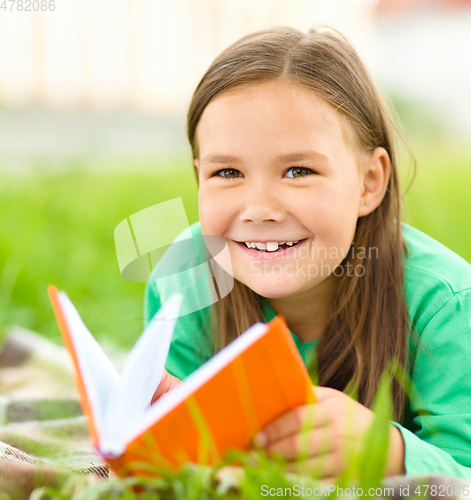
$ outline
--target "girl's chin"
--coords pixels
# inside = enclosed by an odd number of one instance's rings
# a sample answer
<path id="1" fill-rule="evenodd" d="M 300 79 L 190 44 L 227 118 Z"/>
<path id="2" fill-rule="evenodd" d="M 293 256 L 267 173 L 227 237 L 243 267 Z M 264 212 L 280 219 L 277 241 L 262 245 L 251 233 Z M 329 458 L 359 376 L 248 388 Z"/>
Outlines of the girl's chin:
<path id="1" fill-rule="evenodd" d="M 260 280 L 256 281 L 236 278 L 259 295 L 266 298 L 271 298 L 273 299 L 287 297 L 297 292 L 299 288 L 295 283 L 289 283 L 285 276 L 283 280 L 272 278 L 264 278 L 264 284 L 260 283 Z"/>

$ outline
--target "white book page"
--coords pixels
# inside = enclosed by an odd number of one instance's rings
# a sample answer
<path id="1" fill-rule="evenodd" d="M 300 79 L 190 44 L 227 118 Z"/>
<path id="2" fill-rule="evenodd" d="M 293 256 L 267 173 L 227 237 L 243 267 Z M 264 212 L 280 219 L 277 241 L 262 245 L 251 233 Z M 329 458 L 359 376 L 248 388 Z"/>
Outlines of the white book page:
<path id="1" fill-rule="evenodd" d="M 115 389 L 118 383 L 119 376 L 117 371 L 96 340 L 85 325 L 76 309 L 68 297 L 64 292 L 60 292 L 59 297 L 75 351 L 76 356 L 87 397 L 92 413 L 92 418 L 98 433 L 101 436 L 104 430 L 104 422 L 109 396 Z"/>
<path id="2" fill-rule="evenodd" d="M 145 412 L 150 406 L 152 397 L 160 382 L 168 354 L 173 333 L 178 317 L 183 298 L 183 294 L 173 293 L 164 303 L 156 315 L 150 322 L 128 355 L 121 371 L 119 381 L 117 386 L 110 396 L 106 413 L 102 439 L 100 445 L 100 450 L 104 453 L 120 455 L 123 451 L 124 436 L 129 435 L 129 429 L 134 429 L 137 423 L 141 422 Z"/>
<path id="3" fill-rule="evenodd" d="M 128 433 L 125 437 L 125 446 L 133 441 L 141 434 L 156 422 L 162 418 L 203 385 L 249 347 L 266 334 L 269 330 L 266 324 L 258 322 L 254 324 L 237 338 L 189 375 L 183 382 L 169 392 L 165 397 L 157 401 L 146 411 L 143 419 L 135 425 L 128 428 Z"/>

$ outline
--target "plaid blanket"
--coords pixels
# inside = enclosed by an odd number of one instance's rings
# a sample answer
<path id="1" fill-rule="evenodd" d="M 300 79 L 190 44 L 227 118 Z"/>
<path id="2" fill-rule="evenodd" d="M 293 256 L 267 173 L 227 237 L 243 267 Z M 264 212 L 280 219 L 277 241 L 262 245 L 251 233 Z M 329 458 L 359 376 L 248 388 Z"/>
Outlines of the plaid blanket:
<path id="1" fill-rule="evenodd" d="M 72 374 L 72 367 L 66 350 L 34 333 L 18 327 L 14 327 L 9 330 L 5 341 L 0 348 L 0 499 L 23 500 L 34 497 L 34 489 L 46 486 L 60 490 L 76 483 L 80 490 L 101 480 L 100 486 L 106 485 L 103 479 L 112 476 L 108 467 L 94 450 L 90 442 L 85 420 L 80 408 Z M 447 491 L 463 491 L 463 486 L 468 485 L 471 496 L 471 484 L 461 480 L 442 476 L 422 477 L 397 476 L 383 480 L 383 487 L 392 488 L 383 498 L 402 500 L 412 499 L 417 485 L 427 484 L 441 486 L 445 488 L 430 488 L 424 498 L 459 499 L 460 495 L 446 495 Z M 222 490 L 236 490 L 243 475 L 243 470 L 233 470 L 228 467 L 218 471 L 215 478 Z M 200 474 L 203 467 L 194 466 L 195 471 Z M 167 498 L 181 498 L 181 492 Z M 299 484 L 304 483 L 303 478 L 299 478 Z M 470 496 L 461 495 L 463 499 Z"/>
<path id="2" fill-rule="evenodd" d="M 34 333 L 18 327 L 10 328 L 0 353 L 0 498 L 4 492 L 12 499 L 25 500 L 37 486 L 49 486 L 60 490 L 67 481 L 79 476 L 82 482 L 94 482 L 109 475 L 108 467 L 94 450 L 89 439 L 85 418 L 82 414 L 74 384 L 71 365 L 66 350 Z"/>

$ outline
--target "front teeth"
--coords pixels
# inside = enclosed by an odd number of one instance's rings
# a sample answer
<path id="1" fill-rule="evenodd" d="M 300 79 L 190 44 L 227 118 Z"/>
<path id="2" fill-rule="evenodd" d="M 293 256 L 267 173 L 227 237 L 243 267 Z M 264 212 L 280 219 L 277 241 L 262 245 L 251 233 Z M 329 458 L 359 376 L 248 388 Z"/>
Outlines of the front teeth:
<path id="1" fill-rule="evenodd" d="M 288 246 L 292 246 L 298 243 L 301 240 L 296 240 L 298 241 L 284 242 L 273 242 L 261 243 L 249 242 L 245 242 L 245 245 L 249 248 L 257 248 L 258 250 L 262 250 L 271 252 L 279 250 L 278 249 L 279 245 L 282 245 L 286 243 Z"/>

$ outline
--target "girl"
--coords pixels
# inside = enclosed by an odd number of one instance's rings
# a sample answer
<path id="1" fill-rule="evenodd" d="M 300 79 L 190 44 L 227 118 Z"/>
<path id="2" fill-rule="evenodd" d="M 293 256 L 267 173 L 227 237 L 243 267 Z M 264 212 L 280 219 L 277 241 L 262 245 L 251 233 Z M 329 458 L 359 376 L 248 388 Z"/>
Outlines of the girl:
<path id="1" fill-rule="evenodd" d="M 355 50 L 344 36 L 331 29 L 313 28 L 306 34 L 289 27 L 277 27 L 248 35 L 226 49 L 212 64 L 196 88 L 188 113 L 188 131 L 199 188 L 199 221 L 179 236 L 215 235 L 224 238 L 231 258 L 234 287 L 228 295 L 210 306 L 180 317 L 172 339 L 165 375 L 153 398 L 157 399 L 256 321 L 269 321 L 277 314 L 283 314 L 305 363 L 317 362 L 318 386 L 312 387 L 317 398 L 315 426 L 301 432 L 301 422 L 312 407 L 302 406 L 271 423 L 256 436 L 255 443 L 270 453 L 282 454 L 293 466 L 300 439 L 307 436 L 309 451 L 303 467 L 329 482 L 346 468 L 343 452 L 345 447 L 357 447 L 374 416 L 370 409 L 382 372 L 391 361 L 406 368 L 415 389 L 408 398 L 401 384 L 391 377 L 395 421 L 390 422 L 390 444 L 385 475 L 445 474 L 471 479 L 471 266 L 440 243 L 401 221 L 401 207 L 394 127 L 389 110 Z M 153 278 L 146 287 L 145 316 L 149 322 L 162 303 Z M 201 262 L 194 260 L 185 265 L 187 282 Z M 163 257 L 152 274 L 166 266 Z M 345 425 L 353 415 L 356 425 Z M 358 402 L 348 395 L 356 393 Z"/>

